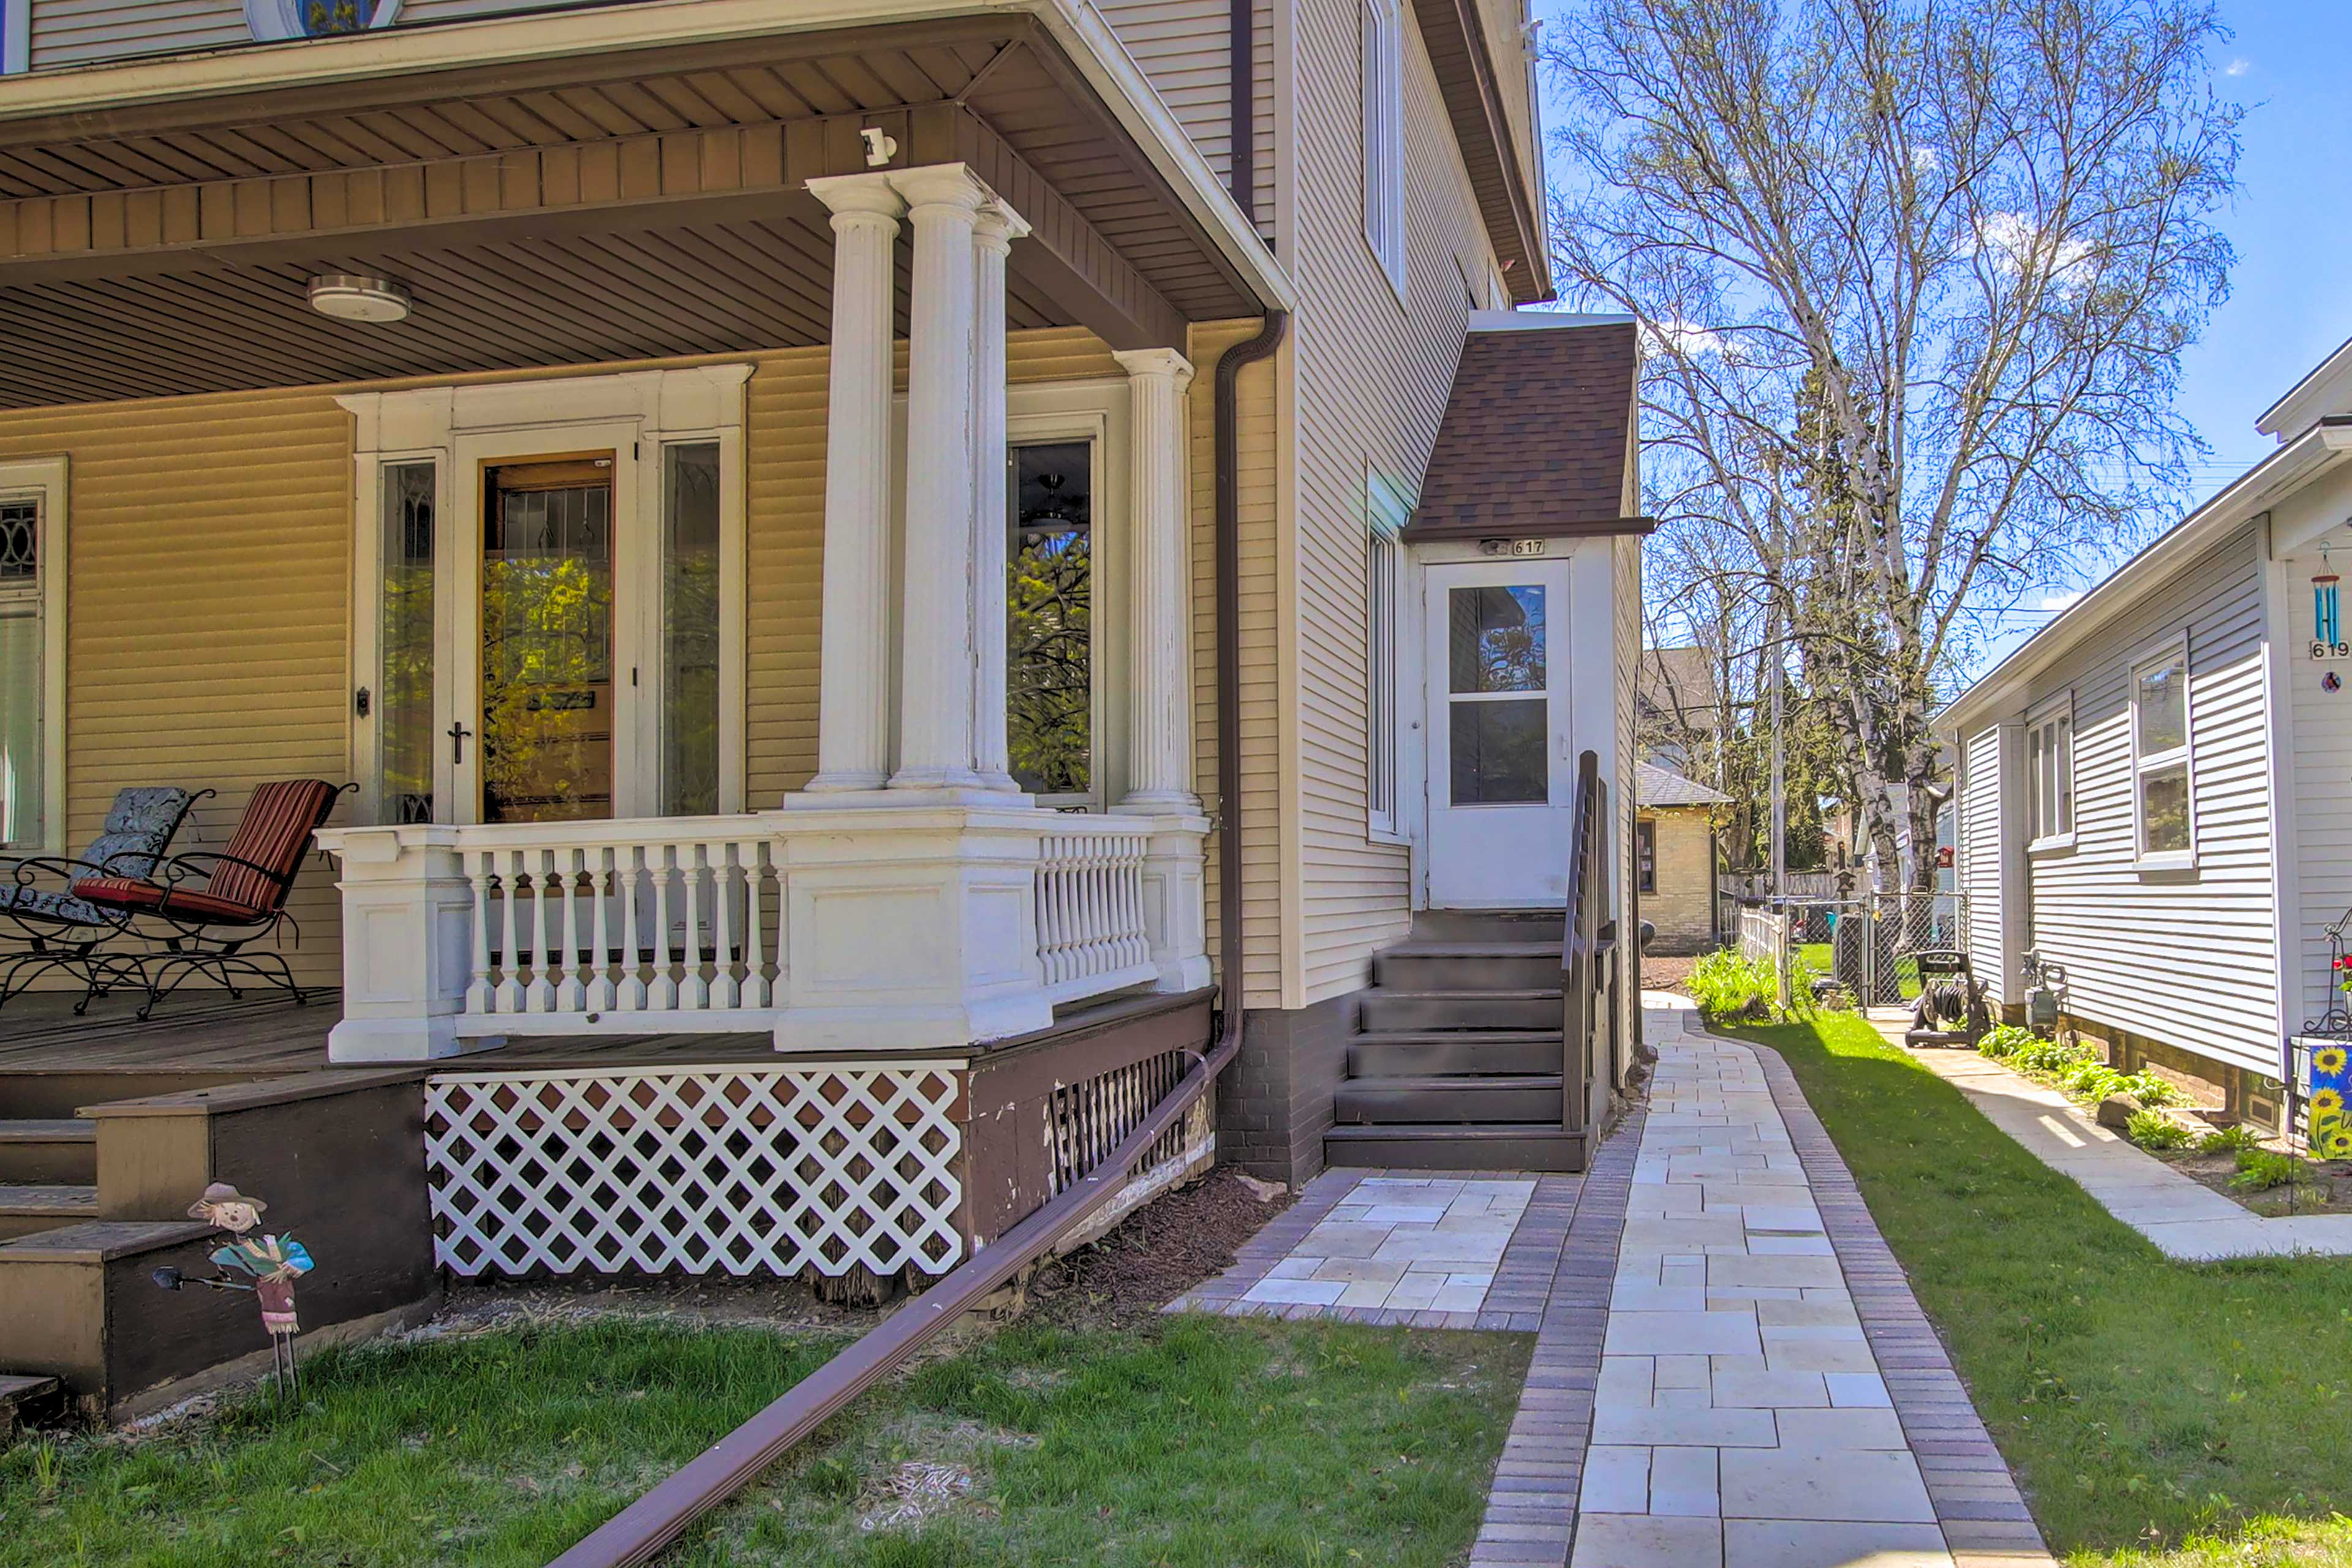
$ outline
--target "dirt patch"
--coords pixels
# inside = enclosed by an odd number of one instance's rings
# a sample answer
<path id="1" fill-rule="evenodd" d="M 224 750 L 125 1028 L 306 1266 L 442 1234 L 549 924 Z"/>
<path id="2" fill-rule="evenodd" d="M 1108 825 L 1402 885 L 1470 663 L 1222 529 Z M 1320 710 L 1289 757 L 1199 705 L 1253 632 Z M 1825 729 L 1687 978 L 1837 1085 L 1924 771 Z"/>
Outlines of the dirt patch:
<path id="1" fill-rule="evenodd" d="M 1696 956 L 1671 956 L 1645 955 L 1641 959 L 1640 973 L 1642 988 L 1648 990 L 1671 991 L 1687 994 L 1686 982 L 1700 959 Z"/>
<path id="2" fill-rule="evenodd" d="M 1156 1313 L 1163 1304 L 1230 1266 L 1238 1247 L 1296 1199 L 1283 1191 L 1263 1198 L 1238 1172 L 1221 1168 L 1201 1181 L 1161 1196 L 1129 1216 L 1095 1244 L 1045 1265 L 1029 1286 L 1029 1308 L 1070 1327 L 1111 1324 Z"/>
<path id="3" fill-rule="evenodd" d="M 2294 1184 L 2255 1191 L 2232 1186 L 2231 1182 L 2238 1173 L 2234 1155 L 2228 1152 L 2202 1153 L 2187 1149 L 2172 1151 L 2144 1150 L 2176 1171 L 2263 1217 L 2281 1217 L 2295 1215 L 2352 1213 L 2352 1164 L 2335 1161 L 2302 1166 Z"/>

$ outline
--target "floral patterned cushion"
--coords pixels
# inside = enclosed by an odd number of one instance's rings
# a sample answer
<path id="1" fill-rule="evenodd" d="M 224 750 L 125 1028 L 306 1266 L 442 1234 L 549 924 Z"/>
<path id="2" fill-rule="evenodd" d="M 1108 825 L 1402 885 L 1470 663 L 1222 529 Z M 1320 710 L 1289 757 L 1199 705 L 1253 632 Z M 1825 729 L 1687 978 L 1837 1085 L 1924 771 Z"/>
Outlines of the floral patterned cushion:
<path id="1" fill-rule="evenodd" d="M 69 870 L 79 873 L 93 866 L 136 880 L 151 877 L 184 819 L 194 798 L 190 791 L 172 786 L 127 788 L 118 793 L 100 831 Z M 59 876 L 59 862 L 35 860 L 13 866 L 0 859 L 0 911 L 67 925 L 113 924 L 117 918 L 63 889 L 38 885 Z"/>
<path id="2" fill-rule="evenodd" d="M 29 915 L 42 921 L 72 925 L 111 923 L 108 915 L 89 903 L 65 891 L 20 886 L 11 887 L 0 886 L 0 909 L 11 913 Z"/>

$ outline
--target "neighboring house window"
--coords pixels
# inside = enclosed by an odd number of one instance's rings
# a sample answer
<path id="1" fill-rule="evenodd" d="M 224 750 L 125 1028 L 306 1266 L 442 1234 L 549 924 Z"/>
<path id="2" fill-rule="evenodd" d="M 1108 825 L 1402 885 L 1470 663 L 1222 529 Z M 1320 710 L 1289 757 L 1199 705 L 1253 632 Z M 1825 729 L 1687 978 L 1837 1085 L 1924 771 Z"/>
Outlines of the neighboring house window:
<path id="1" fill-rule="evenodd" d="M 1637 891 L 1645 894 L 1654 894 L 1656 890 L 1656 819 L 1643 819 L 1636 822 Z"/>
<path id="2" fill-rule="evenodd" d="M 2188 864 L 2196 850 L 2191 764 L 2188 648 L 2185 639 L 2134 668 L 2132 681 L 2132 752 L 2137 849 L 2143 862 Z"/>
<path id="3" fill-rule="evenodd" d="M 1397 652 L 1401 635 L 1398 612 L 1402 600 L 1402 547 L 1398 537 L 1410 510 L 1401 495 L 1377 477 L 1367 478 L 1367 827 L 1374 834 L 1397 835 L 1401 830 L 1398 807 L 1399 748 Z"/>
<path id="4" fill-rule="evenodd" d="M 1401 297 L 1405 285 L 1404 174 L 1402 17 L 1398 0 L 1361 0 L 1361 71 L 1364 236 Z"/>
<path id="5" fill-rule="evenodd" d="M 62 843 L 65 553 L 65 460 L 0 463 L 0 846 L 12 850 L 56 850 Z"/>
<path id="6" fill-rule="evenodd" d="M 0 74 L 23 72 L 29 68 L 30 15 L 31 0 L 0 0 Z"/>
<path id="7" fill-rule="evenodd" d="M 2074 773 L 2072 749 L 2072 693 L 2028 720 L 2027 736 L 2029 837 L 2033 847 L 2053 847 L 2072 842 L 2074 829 Z"/>

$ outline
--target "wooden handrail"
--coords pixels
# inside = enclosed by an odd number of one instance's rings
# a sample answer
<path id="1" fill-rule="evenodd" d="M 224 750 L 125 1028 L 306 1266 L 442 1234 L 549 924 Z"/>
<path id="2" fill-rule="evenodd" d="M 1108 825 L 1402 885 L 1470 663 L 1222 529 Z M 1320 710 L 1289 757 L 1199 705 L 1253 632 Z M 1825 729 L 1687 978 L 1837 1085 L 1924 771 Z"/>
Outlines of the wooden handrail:
<path id="1" fill-rule="evenodd" d="M 1607 893 L 1603 828 L 1607 813 L 1607 785 L 1600 776 L 1598 754 L 1588 749 L 1579 755 L 1570 847 L 1564 882 L 1561 996 L 1562 1060 L 1562 1131 L 1577 1133 L 1585 1127 L 1590 1079 L 1600 1021 L 1595 1005 L 1598 966 L 1614 944 L 1615 924 L 1601 918 Z"/>

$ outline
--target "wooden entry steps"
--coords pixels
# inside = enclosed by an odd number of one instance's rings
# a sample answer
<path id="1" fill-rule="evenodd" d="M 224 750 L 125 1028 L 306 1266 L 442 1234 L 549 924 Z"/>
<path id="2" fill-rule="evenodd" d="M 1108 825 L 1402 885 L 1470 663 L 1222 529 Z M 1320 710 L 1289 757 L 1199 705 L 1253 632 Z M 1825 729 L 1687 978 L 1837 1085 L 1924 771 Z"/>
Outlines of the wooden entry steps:
<path id="1" fill-rule="evenodd" d="M 1587 1158 L 1585 1135 L 1562 1131 L 1560 955 L 1562 920 L 1559 911 L 1426 911 L 1416 917 L 1411 939 L 1375 956 L 1372 989 L 1364 995 L 1325 1149 L 1327 1163 L 1433 1170 L 1579 1171 Z"/>

